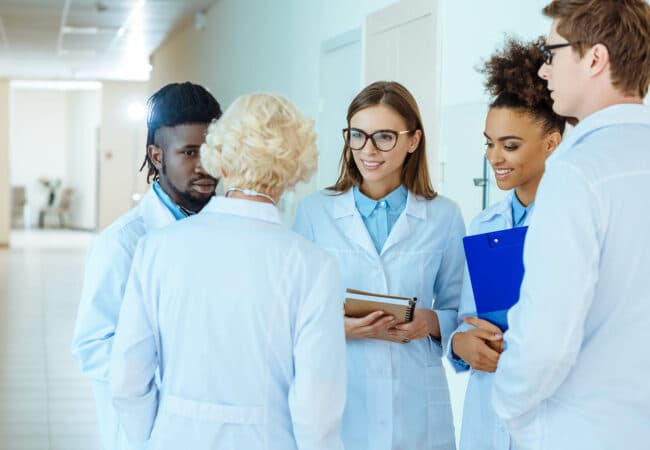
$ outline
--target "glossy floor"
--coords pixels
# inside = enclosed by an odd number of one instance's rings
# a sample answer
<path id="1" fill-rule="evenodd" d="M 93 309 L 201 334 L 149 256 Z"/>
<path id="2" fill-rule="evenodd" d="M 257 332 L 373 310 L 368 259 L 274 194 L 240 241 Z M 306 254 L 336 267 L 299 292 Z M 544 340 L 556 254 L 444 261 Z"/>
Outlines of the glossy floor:
<path id="1" fill-rule="evenodd" d="M 81 284 L 85 248 L 91 236 L 87 233 L 63 232 L 17 232 L 12 234 L 11 249 L 0 249 L 0 448 L 10 450 L 99 450 L 96 428 L 94 404 L 89 381 L 82 376 L 70 352 L 70 346 Z"/>

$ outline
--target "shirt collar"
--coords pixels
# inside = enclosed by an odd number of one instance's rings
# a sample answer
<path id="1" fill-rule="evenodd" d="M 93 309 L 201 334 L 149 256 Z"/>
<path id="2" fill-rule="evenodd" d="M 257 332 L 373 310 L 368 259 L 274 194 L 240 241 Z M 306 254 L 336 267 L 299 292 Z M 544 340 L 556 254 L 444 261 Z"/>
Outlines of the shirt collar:
<path id="1" fill-rule="evenodd" d="M 380 201 L 385 201 L 389 210 L 396 211 L 403 209 L 406 204 L 408 196 L 408 191 L 404 185 L 401 185 L 382 198 L 378 200 L 371 199 L 361 192 L 358 186 L 353 186 L 353 193 L 356 206 L 362 216 L 367 218 L 375 209 Z"/>
<path id="2" fill-rule="evenodd" d="M 156 194 L 161 201 L 167 208 L 172 214 L 176 220 L 180 220 L 191 215 L 197 214 L 194 212 L 186 209 L 175 203 L 156 181 L 153 184 L 153 189 Z"/>
<path id="3" fill-rule="evenodd" d="M 218 213 L 239 216 L 273 223 L 282 224 L 281 216 L 276 206 L 268 203 L 236 198 L 229 198 L 222 196 L 218 196 L 212 198 L 208 204 L 203 209 L 200 213 Z"/>
<path id="4" fill-rule="evenodd" d="M 591 114 L 580 122 L 567 136 L 563 141 L 561 145 L 561 149 L 567 149 L 571 147 L 583 137 L 595 130 L 610 126 L 624 124 L 638 124 L 650 126 L 650 106 L 639 104 L 618 104 L 603 109 Z"/>
<path id="5" fill-rule="evenodd" d="M 519 226 L 524 223 L 526 219 L 533 207 L 534 202 L 526 207 L 521 204 L 516 195 L 513 189 L 512 194 L 512 208 L 513 226 Z"/>

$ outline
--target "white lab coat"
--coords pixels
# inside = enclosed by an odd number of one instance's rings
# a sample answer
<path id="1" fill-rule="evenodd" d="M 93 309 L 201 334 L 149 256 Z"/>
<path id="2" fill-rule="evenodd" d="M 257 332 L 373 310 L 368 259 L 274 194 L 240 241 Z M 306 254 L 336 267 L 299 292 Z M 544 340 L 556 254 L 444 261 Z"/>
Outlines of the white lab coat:
<path id="1" fill-rule="evenodd" d="M 103 449 L 108 450 L 128 449 L 125 438 L 121 431 L 111 400 L 108 382 L 110 356 L 114 332 L 117 325 L 120 308 L 134 253 L 138 240 L 149 231 L 173 223 L 175 219 L 153 190 L 149 189 L 140 204 L 122 216 L 109 226 L 92 241 L 87 253 L 82 294 L 79 306 L 72 347 L 72 352 L 80 365 L 82 372 L 93 380 L 93 389 L 96 402 L 98 429 Z"/>
<path id="2" fill-rule="evenodd" d="M 454 359 L 451 344 L 454 335 L 458 332 L 465 332 L 475 327 L 460 321 L 459 326 L 449 338 L 447 350 L 447 356 L 455 369 L 459 371 L 471 370 L 465 396 L 459 450 L 510 450 L 510 439 L 504 423 L 498 419 L 492 406 L 491 396 L 493 373 L 471 369 L 467 364 Z M 512 208 L 514 190 L 504 199 L 483 211 L 471 222 L 468 234 L 473 235 L 508 229 L 513 227 Z M 466 267 L 459 310 L 458 315 L 459 319 L 470 316 L 477 316 L 469 273 Z M 529 215 L 524 225 L 527 225 L 531 216 Z"/>
<path id="3" fill-rule="evenodd" d="M 619 105 L 604 109 L 584 119 L 567 137 L 549 161 L 537 194 L 535 209 L 526 239 L 524 254 L 525 273 L 519 303 L 511 309 L 508 316 L 510 327 L 505 335 L 506 351 L 501 355 L 493 386 L 493 401 L 496 413 L 507 423 L 515 450 L 647 450 L 650 446 L 650 353 L 645 345 L 650 327 L 650 212 L 648 196 L 650 181 L 650 107 L 639 105 Z"/>
<path id="4" fill-rule="evenodd" d="M 245 200 L 216 197 L 199 214 L 147 235 L 138 245 L 124 299 L 112 354 L 110 374 L 114 403 L 129 438 L 137 443 L 149 439 L 148 450 L 209 449 L 240 450 L 342 449 L 340 423 L 345 401 L 345 343 L 341 304 L 337 300 L 342 287 L 335 259 L 281 224 L 278 212 L 273 205 Z M 160 370 L 160 387 L 153 381 L 156 370 Z"/>
<path id="5" fill-rule="evenodd" d="M 339 196 L 326 191 L 316 193 L 306 198 L 298 209 L 294 229 L 336 256 L 346 287 L 403 296 L 416 296 L 418 308 L 433 308 L 438 314 L 444 344 L 457 325 L 457 311 L 463 278 L 464 254 L 462 247 L 464 224 L 458 206 L 441 195 L 432 200 L 418 198 L 409 192 L 405 209 L 393 227 L 379 255 L 354 203 L 353 192 L 349 190 Z M 347 340 L 348 382 L 348 396 L 343 423 L 343 439 L 347 450 L 379 450 L 388 449 L 449 450 L 455 448 L 453 423 L 447 381 L 441 360 L 442 350 L 439 343 L 429 337 L 404 344 L 371 339 Z M 344 292 L 340 292 L 338 298 L 343 302 Z"/>

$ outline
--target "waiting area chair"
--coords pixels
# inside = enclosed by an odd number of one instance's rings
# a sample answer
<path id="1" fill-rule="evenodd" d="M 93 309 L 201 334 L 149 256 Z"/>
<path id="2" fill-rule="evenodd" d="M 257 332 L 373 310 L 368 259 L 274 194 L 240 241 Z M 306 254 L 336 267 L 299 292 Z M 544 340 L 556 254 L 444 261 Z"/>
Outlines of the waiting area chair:
<path id="1" fill-rule="evenodd" d="M 58 206 L 46 207 L 42 208 L 39 213 L 39 218 L 38 222 L 39 228 L 43 228 L 45 224 L 45 220 L 48 215 L 57 215 L 60 229 L 66 227 L 66 218 L 70 213 L 72 200 L 74 193 L 74 189 L 70 188 L 65 188 L 62 192 Z"/>
<path id="2" fill-rule="evenodd" d="M 24 219 L 25 210 L 26 204 L 26 190 L 24 186 L 12 186 L 11 191 L 11 227 L 25 226 Z"/>

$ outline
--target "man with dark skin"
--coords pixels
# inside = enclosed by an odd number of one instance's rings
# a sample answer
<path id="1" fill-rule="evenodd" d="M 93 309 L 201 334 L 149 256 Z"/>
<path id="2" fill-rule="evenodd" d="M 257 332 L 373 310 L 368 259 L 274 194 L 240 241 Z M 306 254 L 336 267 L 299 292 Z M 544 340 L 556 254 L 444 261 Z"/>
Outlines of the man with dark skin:
<path id="1" fill-rule="evenodd" d="M 108 383 L 109 375 L 109 363 L 114 333 L 117 325 L 125 287 L 138 240 L 147 233 L 200 211 L 213 197 L 218 181 L 206 173 L 201 165 L 199 150 L 210 122 L 222 116 L 219 104 L 203 86 L 187 83 L 166 85 L 149 99 L 148 133 L 145 159 L 141 168 L 148 167 L 147 182 L 153 181 L 152 187 L 137 206 L 119 218 L 96 237 L 88 249 L 82 295 L 79 307 L 72 350 L 84 373 L 92 379 L 96 403 L 101 444 L 104 450 L 135 450 L 127 442 L 112 405 Z"/>

